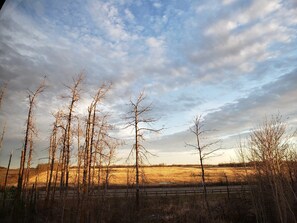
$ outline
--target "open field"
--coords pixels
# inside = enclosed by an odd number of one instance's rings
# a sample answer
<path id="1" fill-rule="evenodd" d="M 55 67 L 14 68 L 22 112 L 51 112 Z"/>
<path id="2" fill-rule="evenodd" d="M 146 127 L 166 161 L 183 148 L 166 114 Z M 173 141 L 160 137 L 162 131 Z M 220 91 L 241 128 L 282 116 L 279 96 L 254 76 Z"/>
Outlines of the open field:
<path id="1" fill-rule="evenodd" d="M 199 167 L 187 165 L 183 166 L 150 166 L 142 167 L 142 172 L 145 174 L 141 174 L 141 184 L 146 185 L 174 185 L 195 184 L 201 182 L 200 176 L 201 172 Z M 237 183 L 243 181 L 243 177 L 245 174 L 244 168 L 240 167 L 226 167 L 210 166 L 205 169 L 207 183 L 219 183 L 226 182 L 226 175 L 230 183 L 236 182 Z M 127 185 L 127 180 L 131 186 L 134 181 L 134 175 L 135 175 L 133 167 L 113 167 L 110 176 L 109 185 L 121 186 L 119 185 Z M 30 171 L 30 184 L 35 183 L 36 177 L 39 186 L 44 186 L 47 178 L 47 172 L 46 168 L 35 168 Z M 18 169 L 11 169 L 9 172 L 7 186 L 16 186 L 17 183 Z M 77 168 L 73 167 L 70 171 L 70 184 L 73 184 L 77 178 Z M 6 172 L 6 168 L 0 168 L 0 184 L 3 186 Z M 99 171 L 95 170 L 95 183 Z M 102 170 L 101 176 L 105 177 L 105 171 Z M 251 172 L 250 168 L 247 172 Z"/>

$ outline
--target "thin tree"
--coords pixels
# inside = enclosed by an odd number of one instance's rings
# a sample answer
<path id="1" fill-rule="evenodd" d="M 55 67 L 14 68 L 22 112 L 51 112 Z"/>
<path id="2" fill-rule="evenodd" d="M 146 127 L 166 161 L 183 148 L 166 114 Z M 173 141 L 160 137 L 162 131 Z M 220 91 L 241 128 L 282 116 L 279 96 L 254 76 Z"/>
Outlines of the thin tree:
<path id="1" fill-rule="evenodd" d="M 106 94 L 110 87 L 104 84 L 98 89 L 98 90 L 95 95 L 93 99 L 93 100 L 88 108 L 88 115 L 86 124 L 85 137 L 85 150 L 84 163 L 83 180 L 84 190 L 84 194 L 88 194 L 89 192 L 89 187 L 91 183 L 91 177 L 93 174 L 91 173 L 92 167 L 93 164 L 94 166 L 93 157 L 94 153 L 93 149 L 94 145 L 95 131 L 96 125 L 98 128 L 97 121 L 97 116 L 98 108 L 97 110 L 98 105 L 104 98 Z M 99 129 L 98 133 L 100 136 L 101 132 Z"/>
<path id="2" fill-rule="evenodd" d="M 156 129 L 149 127 L 158 120 L 148 115 L 152 110 L 152 102 L 148 105 L 144 105 L 146 97 L 142 91 L 135 101 L 130 100 L 130 110 L 127 114 L 125 118 L 127 122 L 126 128 L 134 128 L 134 135 L 135 139 L 133 147 L 130 153 L 135 152 L 135 167 L 136 189 L 136 207 L 138 210 L 140 202 L 139 199 L 139 194 L 140 190 L 139 187 L 140 167 L 144 160 L 148 160 L 147 155 L 152 154 L 144 147 L 143 143 L 145 139 L 144 134 L 148 132 L 158 133 L 163 129 Z"/>
<path id="3" fill-rule="evenodd" d="M 222 148 L 214 148 L 212 147 L 220 142 L 220 140 L 212 141 L 213 142 L 203 143 L 202 140 L 203 136 L 210 130 L 204 130 L 204 125 L 202 121 L 202 115 L 195 117 L 194 121 L 194 126 L 190 127 L 190 132 L 194 134 L 196 143 L 192 144 L 186 143 L 186 147 L 187 146 L 194 148 L 198 153 L 201 172 L 201 177 L 203 189 L 204 199 L 208 213 L 210 216 L 210 212 L 209 203 L 207 197 L 207 191 L 205 175 L 205 168 L 204 163 L 205 159 L 209 158 L 214 155 L 216 156 L 215 153 L 216 152 Z"/>
<path id="4" fill-rule="evenodd" d="M 0 139 L 0 149 L 1 151 L 3 141 L 4 139 L 4 137 L 6 129 L 6 122 L 4 125 Z"/>
<path id="5" fill-rule="evenodd" d="M 68 86 L 71 92 L 71 99 L 70 104 L 68 108 L 68 112 L 66 128 L 66 132 L 65 139 L 66 143 L 65 147 L 65 157 L 66 181 L 66 195 L 68 190 L 69 172 L 70 152 L 71 141 L 72 121 L 73 112 L 75 104 L 80 98 L 80 86 L 84 78 L 83 74 L 81 72 L 77 78 L 73 80 L 74 82 L 73 86 L 70 87 Z"/>
<path id="6" fill-rule="evenodd" d="M 92 119 L 90 135 L 90 155 L 89 168 L 88 173 L 89 171 L 88 182 L 89 186 L 91 182 L 91 175 L 92 177 L 91 171 L 92 162 L 94 166 L 95 164 L 96 163 L 91 161 L 93 161 L 92 158 L 94 153 L 93 149 L 94 145 L 95 132 L 95 128 L 97 124 L 96 122 L 97 118 L 97 107 L 100 102 L 104 99 L 106 94 L 110 88 L 112 86 L 103 84 L 98 90 L 94 97 L 92 104 L 92 110 L 93 114 L 92 115 Z"/>
<path id="7" fill-rule="evenodd" d="M 1 85 L 0 94 L 0 110 L 1 108 L 3 99 L 7 88 L 7 83 L 4 83 L 2 87 Z"/>
<path id="8" fill-rule="evenodd" d="M 1 108 L 2 103 L 7 87 L 7 83 L 3 83 L 5 84 L 1 87 L 0 92 L 0 110 Z M 0 139 L 0 150 L 1 150 L 4 137 L 6 129 L 6 123 L 5 121 L 4 126 L 2 130 L 2 133 Z"/>
<path id="9" fill-rule="evenodd" d="M 77 158 L 77 192 L 78 206 L 80 202 L 80 192 L 81 186 L 80 182 L 81 180 L 80 176 L 82 160 L 83 150 L 81 147 L 80 143 L 80 137 L 82 134 L 82 130 L 80 126 L 80 120 L 78 116 L 77 117 L 77 133 L 76 131 L 77 137 L 77 147 L 78 151 Z"/>
<path id="10" fill-rule="evenodd" d="M 35 92 L 28 90 L 29 92 L 28 96 L 29 98 L 29 107 L 26 125 L 26 129 L 24 143 L 24 147 L 22 151 L 22 153 L 19 171 L 18 181 L 16 199 L 19 200 L 22 192 L 24 181 L 25 166 L 27 154 L 28 147 L 30 142 L 30 136 L 32 132 L 33 124 L 33 109 L 35 105 L 37 97 L 40 94 L 44 91 L 45 87 L 45 78 L 39 85 L 39 86 Z"/>
<path id="11" fill-rule="evenodd" d="M 11 161 L 13 153 L 13 151 L 11 151 L 9 158 L 7 169 L 5 177 L 4 186 L 4 190 L 3 205 L 2 203 L 3 208 L 5 207 L 6 197 L 7 193 L 6 195 L 6 187 L 7 183 L 8 175 L 10 168 Z"/>
<path id="12" fill-rule="evenodd" d="M 61 117 L 61 112 L 59 111 L 54 115 L 55 119 L 54 126 L 53 125 L 52 133 L 50 137 L 49 157 L 49 175 L 47 185 L 46 195 L 45 202 L 45 207 L 47 208 L 48 203 L 52 185 L 52 181 L 54 168 L 55 164 L 57 147 L 58 147 L 58 127 L 60 123 Z"/>
<path id="13" fill-rule="evenodd" d="M 62 162 L 61 182 L 60 183 L 63 192 L 62 193 L 62 203 L 63 203 L 61 220 L 62 222 L 64 221 L 64 217 L 66 198 L 68 194 L 69 175 L 70 157 L 71 157 L 70 152 L 72 133 L 73 116 L 75 105 L 79 100 L 80 98 L 80 90 L 81 92 L 80 86 L 84 78 L 84 77 L 83 73 L 80 73 L 77 77 L 73 79 L 73 85 L 71 86 L 66 86 L 70 91 L 70 95 L 63 98 L 70 98 L 70 103 L 67 110 L 68 110 L 66 118 L 66 123 L 63 143 Z"/>
<path id="14" fill-rule="evenodd" d="M 34 123 L 32 123 L 31 129 L 29 137 L 29 151 L 27 163 L 25 175 L 24 186 L 25 190 L 26 189 L 29 183 L 30 173 L 31 164 L 32 160 L 33 150 L 33 135 L 37 135 L 36 131 L 35 133 Z"/>
<path id="15" fill-rule="evenodd" d="M 108 115 L 106 113 L 105 115 L 98 117 L 98 125 L 97 138 L 94 143 L 94 152 L 93 163 L 93 167 L 92 180 L 93 178 L 92 184 L 94 188 L 95 181 L 94 183 L 95 175 L 95 170 L 97 167 L 97 180 L 98 192 L 100 189 L 100 182 L 102 167 L 102 161 L 104 157 L 103 150 L 106 145 L 108 145 L 106 137 L 107 138 L 109 138 L 108 131 L 109 131 L 111 126 L 108 124 L 107 119 Z"/>

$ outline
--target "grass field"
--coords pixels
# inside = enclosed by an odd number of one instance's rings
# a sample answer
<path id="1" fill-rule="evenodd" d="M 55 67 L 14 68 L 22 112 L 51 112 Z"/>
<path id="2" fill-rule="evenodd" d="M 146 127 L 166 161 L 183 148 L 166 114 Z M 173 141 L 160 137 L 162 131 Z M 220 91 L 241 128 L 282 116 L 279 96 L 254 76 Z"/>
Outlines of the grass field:
<path id="1" fill-rule="evenodd" d="M 187 184 L 193 184 L 201 182 L 201 172 L 198 166 L 187 166 L 148 166 L 142 167 L 141 176 L 141 184 L 148 185 L 164 185 Z M 229 182 L 241 182 L 245 173 L 244 167 L 226 167 L 208 166 L 205 170 L 206 179 L 207 183 L 220 183 L 226 181 L 225 174 L 227 177 Z M 131 184 L 133 184 L 135 175 L 133 167 L 113 167 L 110 176 L 109 185 L 127 185 L 127 181 Z M 38 186 L 44 186 L 47 178 L 47 171 L 44 167 L 43 169 L 33 168 L 30 172 L 30 184 L 34 183 L 37 178 Z M 9 172 L 7 186 L 17 186 L 18 169 L 11 169 Z M 70 184 L 73 184 L 77 178 L 77 169 L 74 167 L 70 169 Z M 4 185 L 6 170 L 5 168 L 0 168 L 0 185 Z M 102 171 L 101 177 L 105 178 L 105 171 Z M 95 176 L 99 175 L 97 170 Z M 97 182 L 96 177 L 95 178 L 95 182 Z M 247 171 L 251 173 L 251 170 Z"/>

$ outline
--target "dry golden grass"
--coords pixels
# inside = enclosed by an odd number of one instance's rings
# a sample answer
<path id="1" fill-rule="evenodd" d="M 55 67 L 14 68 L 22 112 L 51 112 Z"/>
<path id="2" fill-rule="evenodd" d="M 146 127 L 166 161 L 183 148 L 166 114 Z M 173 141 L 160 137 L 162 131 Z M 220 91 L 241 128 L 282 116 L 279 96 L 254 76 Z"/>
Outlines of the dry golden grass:
<path id="1" fill-rule="evenodd" d="M 141 175 L 140 179 L 142 184 L 151 185 L 174 184 L 186 184 L 197 183 L 201 182 L 201 171 L 199 167 L 195 166 L 147 166 L 142 168 Z M 210 183 L 218 183 L 226 181 L 225 174 L 227 175 L 229 182 L 238 182 L 243 181 L 243 177 L 245 174 L 244 168 L 238 167 L 206 167 L 205 169 L 206 181 Z M 129 181 L 129 184 L 133 184 L 135 177 L 135 173 L 133 167 L 114 167 L 111 173 L 110 184 L 115 185 L 127 185 L 127 181 Z M 46 182 L 47 176 L 47 171 L 45 170 L 31 169 L 30 176 L 30 186 L 35 182 L 36 178 L 39 186 L 44 186 Z M 7 186 L 16 186 L 17 183 L 18 169 L 11 169 L 9 172 Z M 76 181 L 77 177 L 77 168 L 70 168 L 70 176 L 69 183 L 72 184 Z M 6 169 L 0 169 L 0 185 L 4 186 L 4 182 L 6 171 Z M 103 171 L 101 176 L 105 177 L 105 172 Z M 97 170 L 94 176 L 97 176 Z M 247 172 L 251 172 L 250 168 Z M 95 183 L 97 180 L 95 177 Z M 81 173 L 82 176 L 82 170 Z"/>

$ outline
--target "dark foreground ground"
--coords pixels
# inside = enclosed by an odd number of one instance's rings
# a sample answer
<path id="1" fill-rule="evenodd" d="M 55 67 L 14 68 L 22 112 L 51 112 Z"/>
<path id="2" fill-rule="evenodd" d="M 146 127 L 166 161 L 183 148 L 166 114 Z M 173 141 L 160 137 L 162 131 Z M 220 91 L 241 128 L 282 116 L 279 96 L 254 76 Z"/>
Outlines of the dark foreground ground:
<path id="1" fill-rule="evenodd" d="M 0 222 L 83 222 L 140 222 L 171 222 L 222 222 L 238 222 L 249 223 L 256 222 L 251 202 L 247 191 L 242 190 L 235 193 L 213 193 L 208 195 L 209 206 L 208 210 L 204 201 L 204 197 L 202 193 L 184 194 L 170 194 L 162 193 L 157 196 L 146 196 L 141 193 L 139 206 L 136 205 L 136 198 L 131 193 L 127 196 L 99 196 L 80 197 L 80 198 L 67 196 L 67 199 L 62 197 L 55 198 L 55 200 L 46 202 L 44 198 L 29 195 L 30 199 L 25 203 L 16 203 L 12 200 L 6 202 L 5 207 L 2 206 L 0 214 Z"/>

